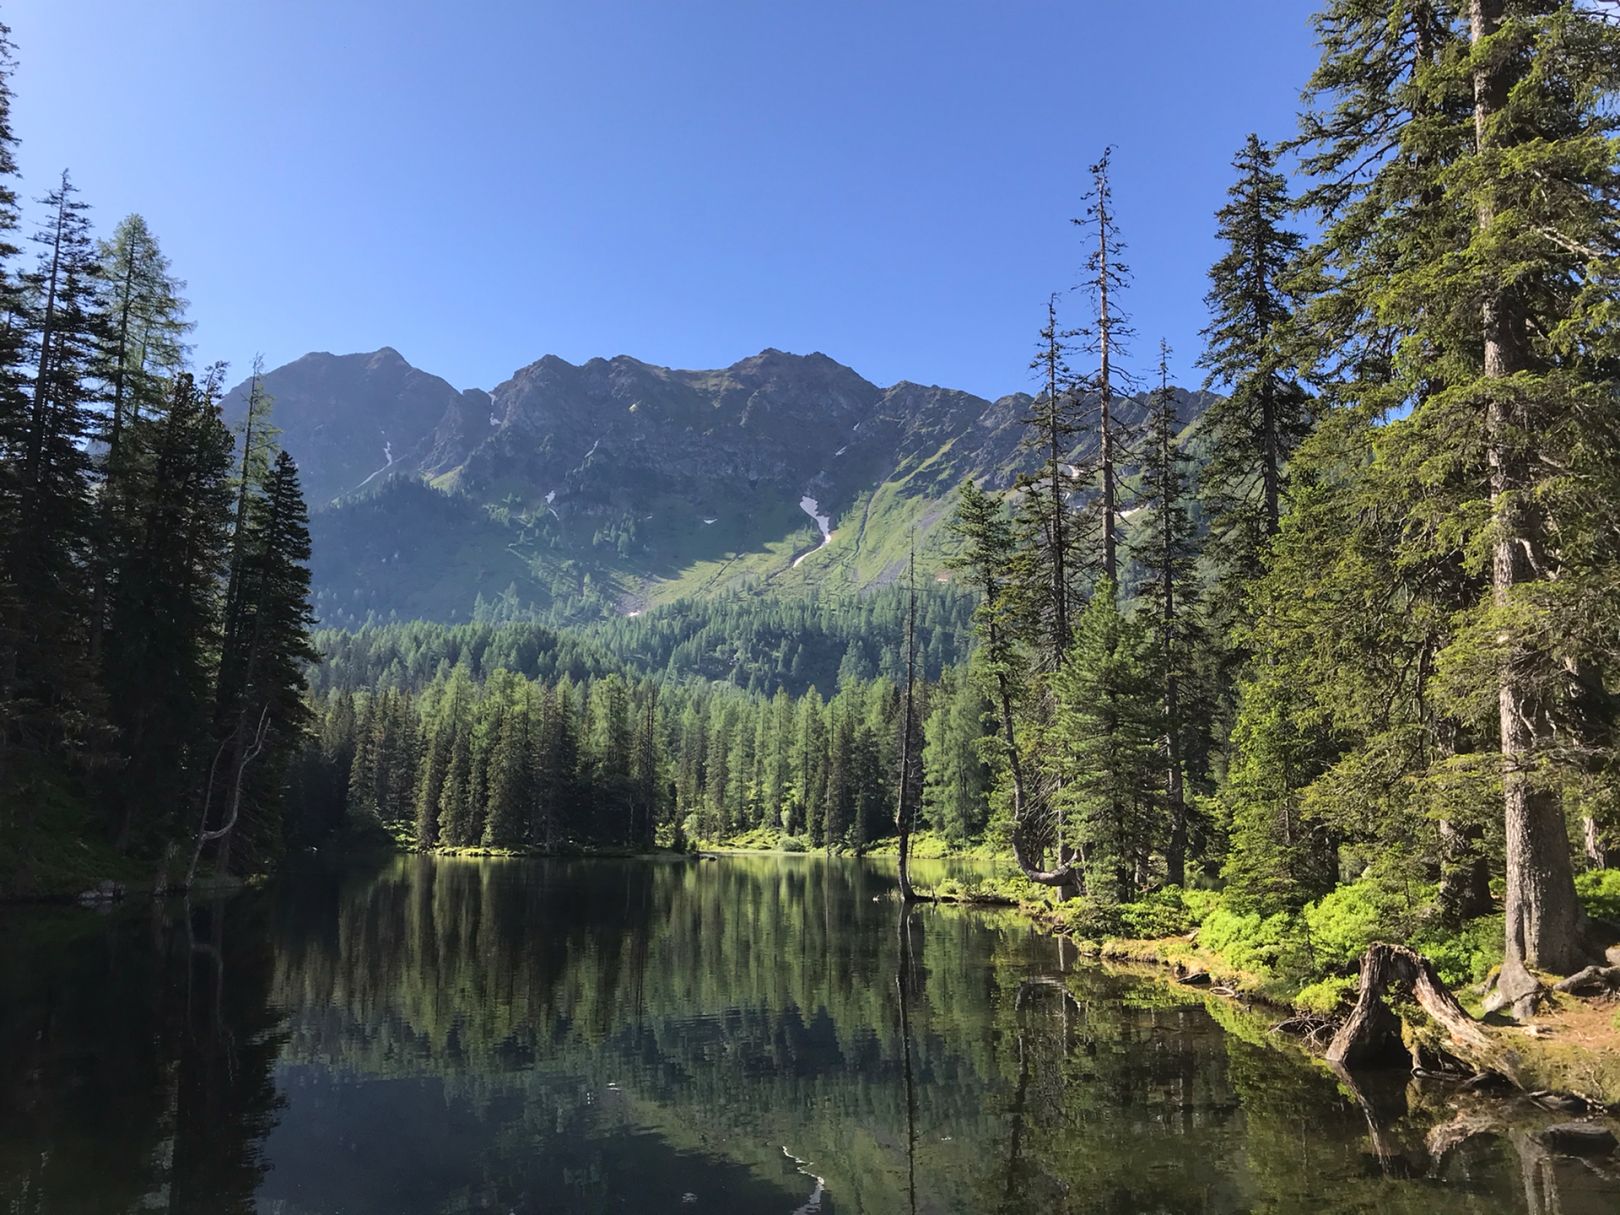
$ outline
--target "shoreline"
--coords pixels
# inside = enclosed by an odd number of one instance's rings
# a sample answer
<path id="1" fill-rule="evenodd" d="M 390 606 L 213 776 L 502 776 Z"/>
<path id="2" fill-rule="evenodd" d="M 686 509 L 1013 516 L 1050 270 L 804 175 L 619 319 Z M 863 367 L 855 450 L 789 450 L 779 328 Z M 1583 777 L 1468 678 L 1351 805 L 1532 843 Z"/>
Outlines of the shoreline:
<path id="1" fill-rule="evenodd" d="M 1014 912 L 1042 932 L 1070 943 L 1080 958 L 1201 997 L 1204 1004 L 1251 1013 L 1257 1008 L 1276 1015 L 1276 1022 L 1263 1027 L 1273 1044 L 1297 1051 L 1335 1072 L 1325 1055 L 1325 1041 L 1350 1012 L 1344 1003 L 1330 1010 L 1306 1007 L 1198 942 L 1199 930 L 1163 937 L 1088 937 L 1077 933 L 1055 905 L 946 879 L 935 887 L 919 886 L 921 903 Z M 1517 1098 L 1551 1097 L 1567 1113 L 1579 1102 L 1589 1112 L 1620 1119 L 1620 1002 L 1553 993 L 1548 1008 L 1522 1024 L 1498 1017 L 1476 1018 L 1475 1023 L 1490 1040 L 1486 1055 L 1499 1063 L 1498 1070 Z M 895 854 L 880 848 L 863 854 L 759 847 L 706 841 L 691 850 L 594 848 L 510 849 L 471 847 L 419 850 L 400 841 L 377 839 L 363 846 L 306 853 L 306 860 L 334 856 L 347 860 L 366 855 L 422 855 L 471 860 L 529 859 L 714 861 L 726 856 L 833 857 L 887 860 Z M 270 872 L 241 878 L 210 876 L 190 887 L 133 887 L 108 878 L 82 891 L 11 893 L 0 899 L 0 907 L 80 907 L 94 912 L 142 899 L 223 895 L 271 880 Z M 1409 1040 L 1438 1028 L 1420 1017 L 1403 1021 L 1402 1037 Z M 1386 1066 L 1368 1069 L 1366 1075 L 1415 1075 L 1433 1080 L 1434 1073 Z M 918 857 L 926 861 L 973 861 L 972 853 Z M 1466 1003 L 1476 995 L 1465 987 L 1451 990 Z"/>

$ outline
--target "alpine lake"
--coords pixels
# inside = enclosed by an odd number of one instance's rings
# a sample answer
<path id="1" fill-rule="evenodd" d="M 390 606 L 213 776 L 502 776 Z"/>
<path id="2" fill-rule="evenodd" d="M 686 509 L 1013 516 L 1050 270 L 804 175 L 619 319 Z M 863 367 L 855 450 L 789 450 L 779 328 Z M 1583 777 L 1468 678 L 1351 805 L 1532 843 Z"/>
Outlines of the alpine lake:
<path id="1" fill-rule="evenodd" d="M 1607 1165 L 1549 1152 L 1522 1111 L 1399 1074 L 1346 1083 L 1269 1030 L 1266 1013 L 1153 976 L 1103 967 L 1009 912 L 899 903 L 892 863 L 788 854 L 623 860 L 457 859 L 399 855 L 342 864 L 307 859 L 266 885 L 217 899 L 126 900 L 107 910 L 24 906 L 0 910 L 0 1211 L 10 1215 L 152 1212 L 285 1215 L 592 1212 L 745 1213 L 1379 1212 L 1595 1215 L 1620 1211 L 1620 1177 Z"/>

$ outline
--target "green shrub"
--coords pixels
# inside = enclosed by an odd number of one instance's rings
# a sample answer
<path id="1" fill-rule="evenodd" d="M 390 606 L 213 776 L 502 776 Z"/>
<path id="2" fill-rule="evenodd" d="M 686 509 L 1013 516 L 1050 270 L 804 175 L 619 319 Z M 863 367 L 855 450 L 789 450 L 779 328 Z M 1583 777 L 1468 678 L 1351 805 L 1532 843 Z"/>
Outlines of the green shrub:
<path id="1" fill-rule="evenodd" d="M 787 853 L 803 853 L 808 851 L 808 844 L 803 838 L 791 835 L 782 835 L 779 841 L 780 850 Z"/>
<path id="2" fill-rule="evenodd" d="M 1233 967 L 1263 976 L 1303 978 L 1311 973 L 1311 957 L 1303 921 L 1296 915 L 1284 911 L 1265 917 L 1256 912 L 1239 913 L 1222 903 L 1209 913 L 1200 929 L 1199 944 L 1218 954 Z"/>
<path id="3" fill-rule="evenodd" d="M 1295 1007 L 1303 1011 L 1330 1017 L 1353 1002 L 1358 988 L 1358 978 L 1351 976 L 1325 978 L 1303 988 L 1293 1000 Z"/>
<path id="4" fill-rule="evenodd" d="M 1134 904 L 1121 905 L 1100 901 L 1084 895 L 1059 904 L 1055 913 L 1064 931 L 1072 935 L 1092 939 L 1102 939 L 1121 935 L 1124 922 L 1121 913 L 1128 907 L 1138 906 Z M 1139 934 L 1127 931 L 1127 935 L 1163 935 L 1159 934 Z"/>
<path id="5" fill-rule="evenodd" d="M 1440 977 L 1448 986 L 1457 987 L 1484 980 L 1491 970 L 1502 962 L 1505 948 L 1505 918 L 1501 915 L 1490 915 L 1471 920 L 1456 932 L 1421 936 L 1413 945 L 1433 962 Z"/>
<path id="6" fill-rule="evenodd" d="M 1607 920 L 1620 921 L 1620 869 L 1604 869 L 1585 872 L 1577 875 L 1575 879 L 1576 889 L 1589 915 Z"/>
<path id="7" fill-rule="evenodd" d="M 1137 901 L 1120 905 L 1116 910 L 1123 933 L 1130 938 L 1148 939 L 1183 935 L 1195 925 L 1184 900 L 1182 888 L 1173 886 L 1149 893 Z"/>
<path id="8" fill-rule="evenodd" d="M 1377 883 L 1364 880 L 1339 886 L 1305 908 L 1304 915 L 1310 934 L 1310 944 L 1318 966 L 1328 968 L 1350 965 L 1359 958 L 1376 939 L 1404 943 L 1400 925 L 1407 915 L 1407 905 Z"/>

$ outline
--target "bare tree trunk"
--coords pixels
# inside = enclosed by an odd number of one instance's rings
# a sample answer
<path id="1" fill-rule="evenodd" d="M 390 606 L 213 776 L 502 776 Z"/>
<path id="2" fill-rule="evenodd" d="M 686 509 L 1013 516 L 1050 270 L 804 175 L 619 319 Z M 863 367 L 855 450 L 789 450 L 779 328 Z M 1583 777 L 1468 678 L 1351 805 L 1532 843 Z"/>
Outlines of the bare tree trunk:
<path id="1" fill-rule="evenodd" d="M 1051 567 L 1055 652 L 1052 657 L 1053 670 L 1062 663 L 1072 637 L 1068 613 L 1068 583 L 1066 567 L 1065 501 L 1060 460 L 1065 453 L 1061 448 L 1062 428 L 1059 423 L 1059 332 L 1056 319 L 1055 296 L 1048 301 L 1048 345 L 1046 357 L 1048 405 L 1051 419 L 1048 436 L 1052 522 L 1051 527 L 1052 561 Z"/>
<path id="2" fill-rule="evenodd" d="M 225 821 L 218 829 L 208 830 L 207 824 L 212 802 L 215 775 L 220 758 L 237 738 L 236 732 L 222 742 L 210 772 L 208 786 L 184 886 L 189 890 L 194 883 L 196 870 L 205 844 L 217 840 L 228 841 L 239 817 L 244 776 L 247 768 L 262 752 L 267 739 L 269 723 L 268 708 L 261 712 L 255 735 L 250 745 L 238 753 L 231 788 L 231 798 Z"/>
<path id="3" fill-rule="evenodd" d="M 910 1213 L 916 1214 L 916 1150 L 917 1140 L 916 1123 L 917 1105 L 910 1020 L 910 997 L 914 976 L 910 927 L 911 907 L 903 905 L 900 913 L 898 937 L 897 985 L 902 1043 L 907 1125 L 907 1182 Z"/>
<path id="4" fill-rule="evenodd" d="M 903 711 L 898 800 L 896 816 L 899 850 L 898 862 L 900 891 L 903 902 L 910 903 L 918 897 L 910 881 L 909 862 L 909 843 L 915 811 L 914 767 L 916 760 L 914 753 L 916 725 L 915 713 L 916 597 L 914 540 L 908 568 L 908 609 L 906 639 L 906 680 Z"/>
<path id="5" fill-rule="evenodd" d="M 1101 190 L 1098 203 L 1099 255 L 1099 324 L 1098 331 L 1100 348 L 1099 401 L 1099 459 L 1102 483 L 1103 568 L 1105 576 L 1117 591 L 1116 513 L 1117 509 L 1112 424 L 1112 319 L 1109 308 L 1108 287 L 1108 219 L 1106 190 Z"/>

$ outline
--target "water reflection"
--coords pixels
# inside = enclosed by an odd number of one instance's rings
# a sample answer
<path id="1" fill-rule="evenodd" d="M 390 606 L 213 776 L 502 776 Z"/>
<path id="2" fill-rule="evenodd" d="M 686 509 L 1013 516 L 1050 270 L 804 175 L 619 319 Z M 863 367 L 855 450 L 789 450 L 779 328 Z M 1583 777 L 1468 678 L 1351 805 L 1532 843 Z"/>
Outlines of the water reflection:
<path id="1" fill-rule="evenodd" d="M 269 999 L 273 960 L 262 900 L 242 899 L 192 907 L 182 903 L 152 905 L 144 914 L 95 919 L 89 912 L 57 911 L 8 918 L 0 969 L 0 1207 L 15 1214 L 152 1210 L 212 1215 L 255 1210 L 255 1196 L 267 1169 L 261 1146 L 281 1107 L 271 1073 L 284 1039 Z"/>
<path id="2" fill-rule="evenodd" d="M 897 903 L 888 874 L 856 862 L 761 856 L 710 862 L 502 862 L 393 858 L 369 870 L 308 871 L 227 903 L 117 916 L 85 927 L 83 913 L 37 920 L 1 943 L 0 1209 L 37 1215 L 85 1211 L 258 1211 L 294 1215 L 461 1211 L 1002 1212 L 1612 1211 L 1620 1186 L 1581 1164 L 1536 1152 L 1528 1135 L 1497 1133 L 1482 1105 L 1471 1123 L 1417 1088 L 1347 1092 L 1330 1075 L 1275 1047 L 1261 1025 L 1201 996 L 1102 972 L 1013 919 Z"/>

